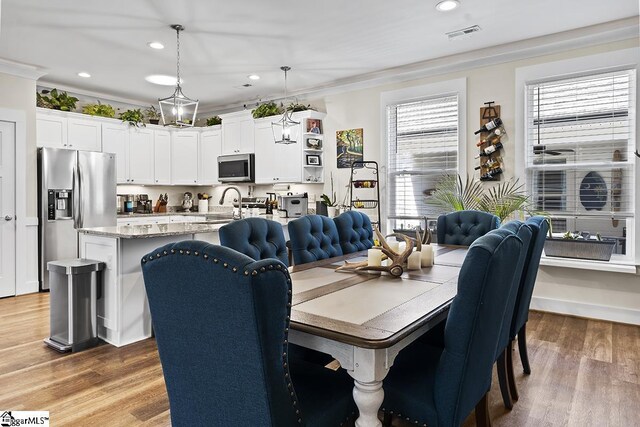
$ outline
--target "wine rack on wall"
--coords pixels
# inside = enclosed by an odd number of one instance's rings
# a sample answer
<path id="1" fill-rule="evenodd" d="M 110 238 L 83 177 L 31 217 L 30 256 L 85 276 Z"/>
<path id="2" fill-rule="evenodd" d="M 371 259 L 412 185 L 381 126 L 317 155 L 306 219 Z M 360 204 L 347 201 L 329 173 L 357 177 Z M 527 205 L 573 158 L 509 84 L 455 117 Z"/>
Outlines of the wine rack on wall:
<path id="1" fill-rule="evenodd" d="M 475 157 L 479 159 L 479 165 L 474 169 L 479 170 L 481 181 L 498 181 L 504 170 L 502 155 L 502 149 L 506 132 L 500 118 L 500 105 L 494 105 L 494 102 L 487 102 L 484 107 L 480 107 L 480 130 L 476 133 L 479 137 L 476 145 L 479 149 L 479 154 Z"/>

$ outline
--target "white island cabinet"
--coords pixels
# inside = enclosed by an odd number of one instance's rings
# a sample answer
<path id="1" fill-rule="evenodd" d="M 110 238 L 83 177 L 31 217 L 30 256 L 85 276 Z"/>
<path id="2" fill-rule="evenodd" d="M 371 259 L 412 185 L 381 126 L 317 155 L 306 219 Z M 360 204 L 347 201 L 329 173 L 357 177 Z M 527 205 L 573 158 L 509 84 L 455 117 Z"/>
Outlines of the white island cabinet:
<path id="1" fill-rule="evenodd" d="M 221 224 L 182 224 L 152 224 L 93 228 L 80 230 L 80 257 L 104 262 L 106 267 L 102 274 L 102 295 L 97 304 L 98 324 L 98 336 L 106 342 L 119 347 L 152 337 L 151 318 L 141 268 L 141 260 L 143 256 L 166 244 L 196 238 L 212 242 L 218 241 L 217 232 Z"/>

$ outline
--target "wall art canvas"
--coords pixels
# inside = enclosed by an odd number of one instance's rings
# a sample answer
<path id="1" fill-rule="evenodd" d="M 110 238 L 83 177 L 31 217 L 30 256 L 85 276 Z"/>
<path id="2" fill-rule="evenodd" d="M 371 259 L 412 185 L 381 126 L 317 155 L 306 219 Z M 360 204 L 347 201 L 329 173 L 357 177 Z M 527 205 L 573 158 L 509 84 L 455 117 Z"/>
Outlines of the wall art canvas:
<path id="1" fill-rule="evenodd" d="M 363 128 L 355 129 L 336 131 L 337 168 L 350 168 L 353 161 L 359 161 L 363 160 Z"/>

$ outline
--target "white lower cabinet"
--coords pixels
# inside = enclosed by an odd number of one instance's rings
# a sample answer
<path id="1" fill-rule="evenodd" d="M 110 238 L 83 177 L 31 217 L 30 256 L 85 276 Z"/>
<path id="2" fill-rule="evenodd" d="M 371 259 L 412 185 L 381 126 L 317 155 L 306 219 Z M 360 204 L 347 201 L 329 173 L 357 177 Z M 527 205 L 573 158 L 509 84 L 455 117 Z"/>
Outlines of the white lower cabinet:
<path id="1" fill-rule="evenodd" d="M 171 138 L 171 183 L 175 185 L 193 185 L 198 183 L 198 142 L 199 132 L 195 131 L 182 131 L 178 132 L 173 132 Z"/>

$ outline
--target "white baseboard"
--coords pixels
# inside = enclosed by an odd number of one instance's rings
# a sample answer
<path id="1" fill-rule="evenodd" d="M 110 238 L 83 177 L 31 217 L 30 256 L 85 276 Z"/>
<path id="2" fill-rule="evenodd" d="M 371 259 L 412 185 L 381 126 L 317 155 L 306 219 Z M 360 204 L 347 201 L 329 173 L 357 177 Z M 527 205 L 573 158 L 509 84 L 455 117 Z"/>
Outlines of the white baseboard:
<path id="1" fill-rule="evenodd" d="M 530 307 L 531 309 L 550 312 L 572 315 L 582 317 L 631 324 L 640 325 L 640 310 L 592 304 L 586 303 L 533 296 Z"/>

